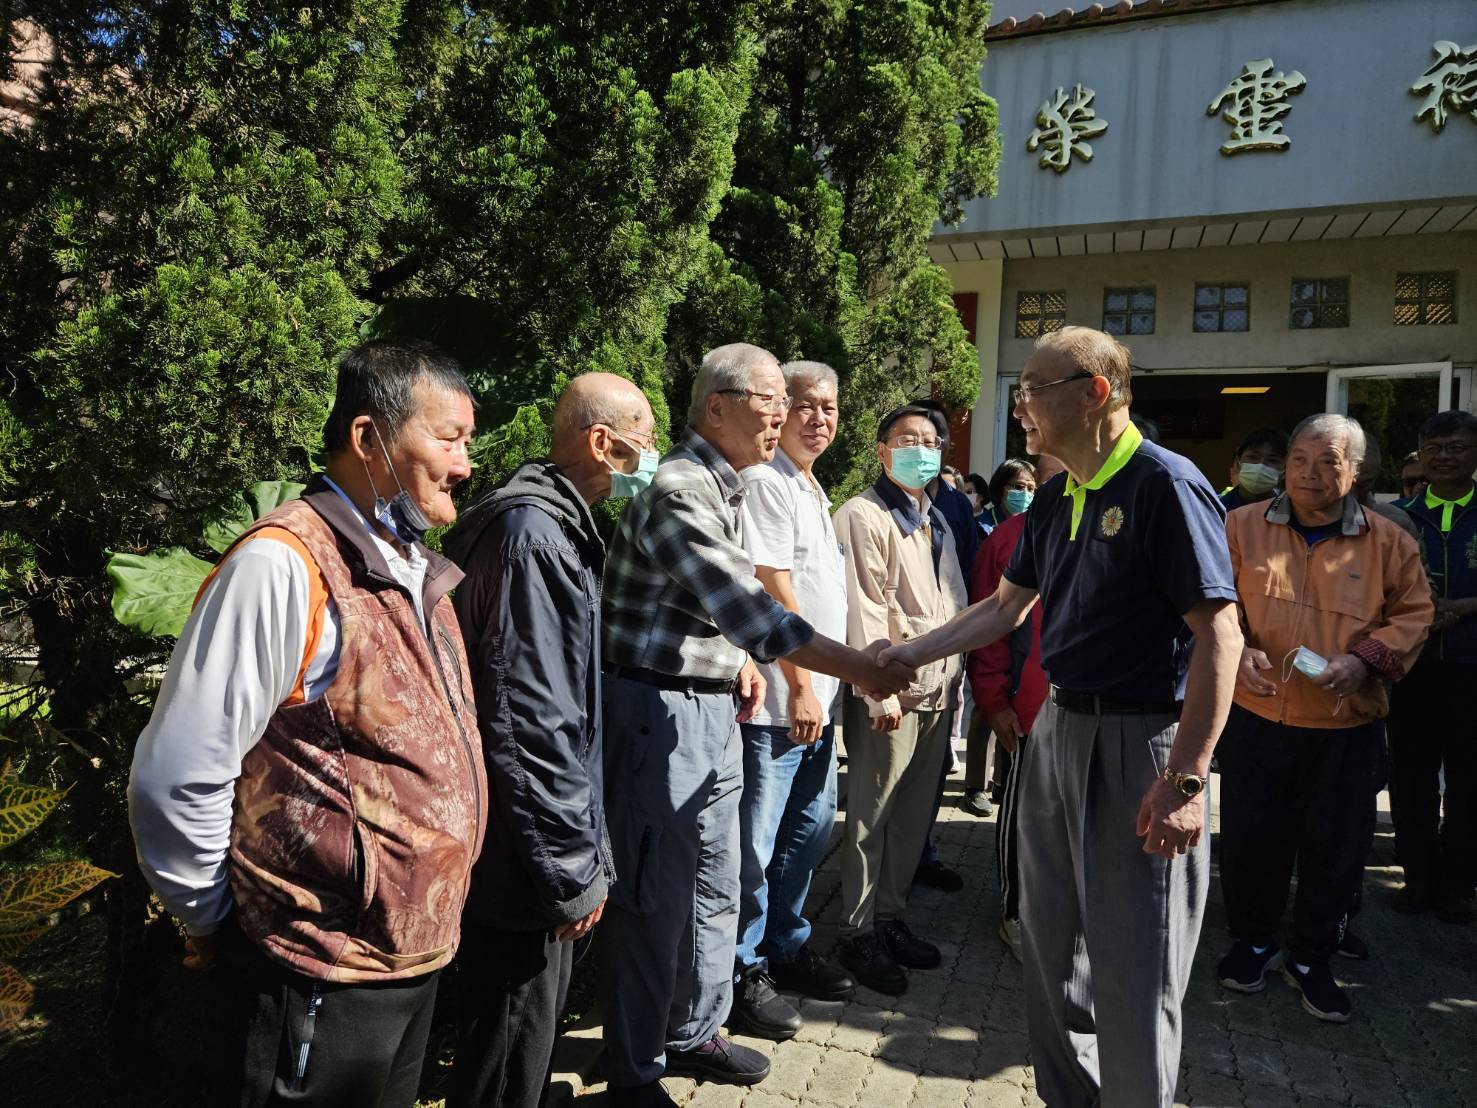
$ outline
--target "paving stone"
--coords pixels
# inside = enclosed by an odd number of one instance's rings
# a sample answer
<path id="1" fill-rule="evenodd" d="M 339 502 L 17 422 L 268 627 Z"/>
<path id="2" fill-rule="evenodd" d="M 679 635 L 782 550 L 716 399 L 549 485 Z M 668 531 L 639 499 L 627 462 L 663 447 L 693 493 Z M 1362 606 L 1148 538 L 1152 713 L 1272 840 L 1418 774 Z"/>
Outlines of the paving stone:
<path id="1" fill-rule="evenodd" d="M 921 1079 L 914 1070 L 895 1066 L 881 1059 L 874 1060 L 857 1097 L 857 1104 L 863 1108 L 902 1108 L 911 1101 L 913 1090 Z"/>
<path id="2" fill-rule="evenodd" d="M 765 1083 L 775 1090 L 799 1094 L 805 1091 L 818 1069 L 825 1053 L 823 1048 L 814 1044 L 791 1041 L 771 1059 L 771 1072 Z"/>
<path id="3" fill-rule="evenodd" d="M 685 1101 L 687 1108 L 741 1108 L 745 1103 L 746 1095 L 750 1090 L 736 1086 L 707 1082 L 698 1086 L 689 1099 Z"/>
<path id="4" fill-rule="evenodd" d="M 844 1050 L 826 1050 L 806 1091 L 806 1096 L 821 1104 L 848 1108 L 856 1102 L 873 1067 L 872 1059 L 867 1055 Z"/>
<path id="5" fill-rule="evenodd" d="M 832 1031 L 828 1046 L 874 1056 L 880 1046 L 883 1030 L 889 1019 L 888 1014 L 879 1009 L 867 1008 L 851 1003 Z"/>
<path id="6" fill-rule="evenodd" d="M 1244 1083 L 1290 1088 L 1291 1080 L 1279 1041 L 1261 1036 L 1233 1032 L 1229 1036 L 1233 1053 L 1236 1060 L 1236 1076 Z"/>
<path id="7" fill-rule="evenodd" d="M 935 1025 L 930 1021 L 918 1016 L 903 1016 L 886 1023 L 877 1057 L 917 1070 L 931 1043 L 931 1036 Z"/>
<path id="8" fill-rule="evenodd" d="M 994 1080 L 990 1081 L 976 1081 L 970 1084 L 969 1093 L 968 1108 L 1021 1108 L 1026 1102 L 1026 1091 L 1016 1085 L 1003 1081 Z"/>
<path id="9" fill-rule="evenodd" d="M 1284 1043 L 1283 1050 L 1294 1091 L 1302 1098 L 1318 1097 L 1341 1102 L 1347 1099 L 1347 1090 L 1332 1053 L 1326 1047 L 1322 1049 L 1295 1043 Z"/>
<path id="10" fill-rule="evenodd" d="M 1196 1072 L 1183 1083 L 1179 1091 L 1185 1095 L 1186 1103 L 1197 1108 L 1243 1108 L 1242 1086 L 1235 1078 L 1213 1073 L 1200 1073 Z"/>
<path id="11" fill-rule="evenodd" d="M 918 1082 L 914 1090 L 913 1097 L 910 1103 L 911 1108 L 962 1108 L 968 1103 L 971 1085 L 969 1079 L 950 1076 L 932 1076 Z"/>

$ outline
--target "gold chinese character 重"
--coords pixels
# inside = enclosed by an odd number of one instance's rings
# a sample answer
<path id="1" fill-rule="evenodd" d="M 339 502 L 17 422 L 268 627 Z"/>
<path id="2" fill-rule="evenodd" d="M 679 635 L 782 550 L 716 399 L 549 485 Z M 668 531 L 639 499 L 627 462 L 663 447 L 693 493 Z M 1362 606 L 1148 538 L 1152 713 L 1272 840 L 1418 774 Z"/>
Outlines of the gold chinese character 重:
<path id="1" fill-rule="evenodd" d="M 1291 109 L 1287 96 L 1301 91 L 1306 85 L 1306 78 L 1297 70 L 1288 73 L 1274 72 L 1272 59 L 1266 58 L 1245 63 L 1242 73 L 1223 88 L 1207 108 L 1207 115 L 1221 114 L 1223 119 L 1232 126 L 1231 137 L 1219 147 L 1223 154 L 1231 155 L 1254 150 L 1280 150 L 1290 146 L 1290 138 L 1282 132 L 1282 119 Z"/>
<path id="2" fill-rule="evenodd" d="M 1095 91 L 1076 83 L 1069 95 L 1061 86 L 1043 103 L 1036 116 L 1038 127 L 1029 135 L 1026 148 L 1030 153 L 1044 147 L 1039 160 L 1040 166 L 1061 173 L 1069 169 L 1074 154 L 1086 163 L 1093 159 L 1093 147 L 1085 140 L 1103 134 L 1109 125 L 1097 117 L 1092 106 Z"/>
<path id="3" fill-rule="evenodd" d="M 1417 123 L 1429 116 L 1429 123 L 1438 134 L 1442 131 L 1450 113 L 1467 114 L 1477 123 L 1477 43 L 1464 49 L 1454 42 L 1442 40 L 1432 46 L 1437 59 L 1414 84 L 1409 91 L 1414 95 L 1425 95 L 1415 116 Z"/>

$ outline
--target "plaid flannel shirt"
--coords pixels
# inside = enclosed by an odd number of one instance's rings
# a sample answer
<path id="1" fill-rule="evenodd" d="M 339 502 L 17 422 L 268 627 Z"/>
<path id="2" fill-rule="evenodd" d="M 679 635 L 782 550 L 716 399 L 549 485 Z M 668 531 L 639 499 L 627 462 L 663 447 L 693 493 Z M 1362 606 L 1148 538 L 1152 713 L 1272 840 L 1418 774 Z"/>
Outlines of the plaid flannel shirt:
<path id="1" fill-rule="evenodd" d="M 766 663 L 808 644 L 815 632 L 800 616 L 783 608 L 762 588 L 740 540 L 740 507 L 747 487 L 721 454 L 695 431 L 689 430 L 680 445 L 664 458 L 650 486 L 629 502 L 621 517 L 607 558 L 603 586 L 603 652 L 606 663 L 688 678 L 722 680 L 735 678 L 748 655 Z"/>

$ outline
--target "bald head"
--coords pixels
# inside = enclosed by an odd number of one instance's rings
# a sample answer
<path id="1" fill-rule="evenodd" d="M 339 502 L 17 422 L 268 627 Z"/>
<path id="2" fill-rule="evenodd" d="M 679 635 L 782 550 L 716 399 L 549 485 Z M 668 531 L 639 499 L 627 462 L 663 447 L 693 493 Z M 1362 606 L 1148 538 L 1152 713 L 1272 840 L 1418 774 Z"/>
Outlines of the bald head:
<path id="1" fill-rule="evenodd" d="M 561 393 L 555 409 L 553 424 L 553 437 L 556 451 L 560 446 L 578 442 L 592 425 L 602 424 L 620 433 L 634 430 L 639 434 L 650 434 L 653 415 L 646 397 L 634 383 L 618 375 L 604 372 L 591 372 L 573 378 Z"/>

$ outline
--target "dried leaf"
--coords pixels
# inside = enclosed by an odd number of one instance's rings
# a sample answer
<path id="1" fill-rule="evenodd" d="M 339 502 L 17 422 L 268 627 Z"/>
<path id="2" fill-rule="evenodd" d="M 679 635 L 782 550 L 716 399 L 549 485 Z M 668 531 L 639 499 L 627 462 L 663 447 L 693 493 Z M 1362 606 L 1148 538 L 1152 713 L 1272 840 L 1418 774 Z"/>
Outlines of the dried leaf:
<path id="1" fill-rule="evenodd" d="M 28 1012 L 34 997 L 34 987 L 13 966 L 0 961 L 0 1032 L 8 1032 L 18 1025 Z"/>
<path id="2" fill-rule="evenodd" d="M 8 847 L 37 828 L 65 796 L 64 792 L 40 786 L 27 785 L 11 780 L 0 780 L 0 848 Z"/>
<path id="3" fill-rule="evenodd" d="M 60 908 L 105 880 L 119 875 L 82 861 L 61 862 L 0 874 L 0 931 L 15 931 L 32 924 L 37 917 Z"/>
<path id="4" fill-rule="evenodd" d="M 0 958 L 11 958 L 16 956 L 32 943 L 47 933 L 54 925 L 49 921 L 38 926 L 21 930 L 0 932 Z"/>

